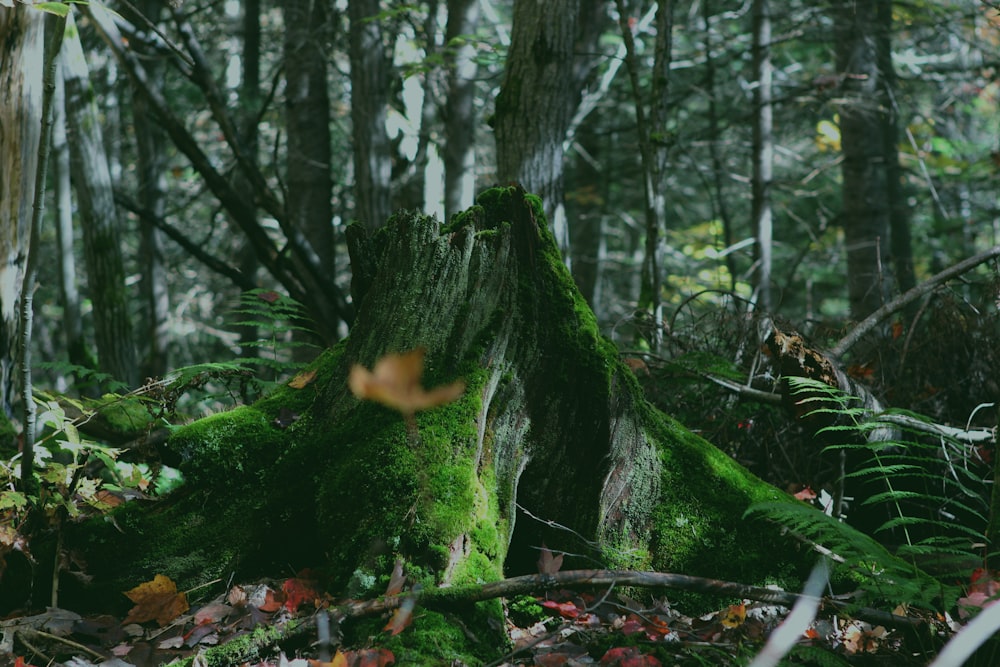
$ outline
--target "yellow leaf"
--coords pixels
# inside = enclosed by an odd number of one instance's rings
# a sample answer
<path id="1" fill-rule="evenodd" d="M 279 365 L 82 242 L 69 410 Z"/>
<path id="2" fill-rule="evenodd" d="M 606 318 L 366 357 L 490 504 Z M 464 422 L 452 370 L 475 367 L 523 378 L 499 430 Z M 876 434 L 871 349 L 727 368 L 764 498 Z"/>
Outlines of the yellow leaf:
<path id="1" fill-rule="evenodd" d="M 317 372 L 314 368 L 313 370 L 303 371 L 297 374 L 292 380 L 288 382 L 288 386 L 295 389 L 301 389 L 312 383 L 316 379 Z"/>
<path id="2" fill-rule="evenodd" d="M 402 354 L 387 354 L 377 361 L 372 372 L 359 365 L 353 365 L 348 378 L 348 385 L 354 395 L 361 399 L 375 401 L 399 411 L 404 415 L 412 415 L 414 412 L 446 404 L 461 396 L 465 388 L 464 382 L 459 381 L 429 390 L 424 389 L 420 384 L 426 350 L 421 347 Z"/>
<path id="3" fill-rule="evenodd" d="M 169 578 L 161 574 L 157 574 L 152 581 L 146 582 L 128 591 L 124 594 L 137 605 L 131 609 L 122 624 L 141 623 L 154 620 L 162 627 L 168 624 L 189 608 L 185 593 L 177 591 L 175 583 Z"/>
<path id="4" fill-rule="evenodd" d="M 826 120 L 822 120 L 817 123 L 815 141 L 817 149 L 821 152 L 839 152 L 841 149 L 841 134 L 835 118 L 834 121 Z"/>
<path id="5" fill-rule="evenodd" d="M 720 621 L 723 626 L 729 628 L 736 628 L 744 623 L 746 615 L 746 608 L 744 603 L 737 605 L 731 605 L 721 616 Z"/>

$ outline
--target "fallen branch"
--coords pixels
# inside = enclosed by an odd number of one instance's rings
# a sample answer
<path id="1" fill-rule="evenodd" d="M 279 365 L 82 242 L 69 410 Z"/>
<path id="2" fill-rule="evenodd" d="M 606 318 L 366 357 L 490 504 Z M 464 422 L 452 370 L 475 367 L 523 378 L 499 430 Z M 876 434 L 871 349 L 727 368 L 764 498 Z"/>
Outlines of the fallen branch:
<path id="1" fill-rule="evenodd" d="M 893 313 L 929 292 L 948 280 L 960 275 L 989 260 L 1000 255 L 1000 244 L 960 262 L 940 272 L 879 308 L 860 323 L 848 334 L 839 341 L 829 353 L 830 357 L 839 358 L 865 335 L 877 326 L 880 322 Z"/>

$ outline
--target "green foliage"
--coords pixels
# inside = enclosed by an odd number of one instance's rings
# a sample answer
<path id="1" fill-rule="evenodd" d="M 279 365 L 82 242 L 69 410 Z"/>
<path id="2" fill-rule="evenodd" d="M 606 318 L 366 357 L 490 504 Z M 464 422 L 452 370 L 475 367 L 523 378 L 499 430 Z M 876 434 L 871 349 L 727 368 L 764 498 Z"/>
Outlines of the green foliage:
<path id="1" fill-rule="evenodd" d="M 930 606 L 951 604 L 957 595 L 955 588 L 935 582 L 915 564 L 933 563 L 950 581 L 957 577 L 967 580 L 968 572 L 960 571 L 983 556 L 976 550 L 985 544 L 987 482 L 968 466 L 942 460 L 958 451 L 959 444 L 943 435 L 934 435 L 935 442 L 927 442 L 927 430 L 918 427 L 927 420 L 913 413 L 894 409 L 875 413 L 855 397 L 820 382 L 803 378 L 789 378 L 789 383 L 802 402 L 818 405 L 810 414 L 831 417 L 834 423 L 820 431 L 845 441 L 826 447 L 862 461 L 844 479 L 863 482 L 867 494 L 860 502 L 855 512 L 889 517 L 875 525 L 875 534 L 901 539 L 894 556 L 875 539 L 807 505 L 764 503 L 752 506 L 747 513 L 764 515 L 842 557 L 861 588 L 876 598 L 896 602 L 909 602 Z"/>
<path id="2" fill-rule="evenodd" d="M 272 373 L 270 380 L 274 382 L 289 371 L 301 368 L 305 365 L 292 359 L 291 351 L 296 348 L 318 348 L 317 345 L 298 339 L 304 337 L 316 337 L 315 331 L 308 324 L 309 318 L 302 304 L 289 297 L 270 290 L 256 289 L 244 292 L 241 296 L 239 306 L 232 311 L 238 319 L 229 324 L 233 326 L 252 327 L 261 331 L 261 337 L 254 341 L 243 341 L 242 346 L 261 352 L 253 362 Z M 293 337 L 297 333 L 301 336 Z"/>

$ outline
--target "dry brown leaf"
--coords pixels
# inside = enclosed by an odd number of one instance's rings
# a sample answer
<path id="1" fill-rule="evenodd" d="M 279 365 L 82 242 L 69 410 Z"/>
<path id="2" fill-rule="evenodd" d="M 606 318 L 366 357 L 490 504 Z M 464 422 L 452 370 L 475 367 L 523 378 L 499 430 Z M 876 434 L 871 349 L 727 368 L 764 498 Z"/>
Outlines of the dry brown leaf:
<path id="1" fill-rule="evenodd" d="M 376 362 L 372 372 L 359 365 L 353 365 L 348 378 L 348 385 L 354 395 L 361 399 L 374 401 L 395 409 L 405 415 L 411 415 L 418 411 L 446 404 L 457 399 L 464 392 L 465 384 L 461 380 L 429 390 L 423 388 L 420 383 L 426 350 L 420 347 L 409 352 L 398 354 L 393 353 L 385 355 Z"/>
<path id="2" fill-rule="evenodd" d="M 288 386 L 295 389 L 302 389 L 315 381 L 317 373 L 316 369 L 305 371 L 299 373 L 288 382 Z"/>
<path id="3" fill-rule="evenodd" d="M 185 593 L 177 591 L 175 583 L 167 577 L 161 574 L 157 574 L 152 581 L 146 582 L 125 593 L 128 598 L 134 602 L 136 606 L 131 609 L 122 624 L 139 623 L 155 620 L 161 627 L 168 624 L 189 608 Z"/>

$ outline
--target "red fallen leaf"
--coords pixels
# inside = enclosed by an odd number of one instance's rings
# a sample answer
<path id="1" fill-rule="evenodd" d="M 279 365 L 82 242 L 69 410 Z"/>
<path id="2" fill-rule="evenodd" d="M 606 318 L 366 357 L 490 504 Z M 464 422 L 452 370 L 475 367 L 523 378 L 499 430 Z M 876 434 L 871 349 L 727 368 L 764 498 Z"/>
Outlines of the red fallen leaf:
<path id="1" fill-rule="evenodd" d="M 645 631 L 642 621 L 633 615 L 630 615 L 625 621 L 621 628 L 622 633 L 627 636 Z"/>
<path id="2" fill-rule="evenodd" d="M 36 667 L 31 664 L 25 663 L 23 656 L 16 656 L 14 663 L 14 667 Z"/>
<path id="3" fill-rule="evenodd" d="M 609 649 L 600 660 L 599 664 L 604 667 L 661 667 L 661 662 L 653 656 L 642 654 L 637 647 L 619 647 Z"/>
<path id="4" fill-rule="evenodd" d="M 571 657 L 569 654 L 552 652 L 554 653 L 536 654 L 533 659 L 536 667 L 560 667 L 568 663 Z"/>
<path id="5" fill-rule="evenodd" d="M 655 641 L 671 633 L 667 623 L 667 622 L 659 618 L 653 617 L 646 626 L 646 632 L 647 636 L 651 641 Z"/>
<path id="6" fill-rule="evenodd" d="M 259 605 L 260 610 L 268 613 L 277 611 L 284 603 L 286 598 L 282 591 L 276 591 L 268 587 L 265 594 L 265 599 L 263 604 Z"/>
<path id="7" fill-rule="evenodd" d="M 812 488 L 808 486 L 804 486 L 801 490 L 794 494 L 794 497 L 805 502 L 809 502 L 817 498 L 817 494 Z"/>
<path id="8" fill-rule="evenodd" d="M 547 547 L 543 541 L 539 558 L 537 562 L 538 570 L 540 574 L 554 574 L 559 571 L 563 563 L 563 554 L 561 553 L 554 557 L 552 553 Z"/>
<path id="9" fill-rule="evenodd" d="M 189 608 L 185 593 L 177 591 L 175 583 L 167 577 L 161 574 L 157 574 L 152 581 L 146 582 L 125 593 L 136 605 L 129 612 L 121 624 L 140 623 L 155 620 L 161 627 L 168 624 Z"/>
<path id="10" fill-rule="evenodd" d="M 348 384 L 353 394 L 362 400 L 371 400 L 395 409 L 404 415 L 411 415 L 418 411 L 446 404 L 461 396 L 465 388 L 465 383 L 461 380 L 429 390 L 424 389 L 420 384 L 426 350 L 421 347 L 402 354 L 387 354 L 377 361 L 372 372 L 357 364 L 353 365 L 349 373 Z"/>
<path id="11" fill-rule="evenodd" d="M 898 322 L 894 322 L 891 328 L 891 332 L 892 340 L 896 340 L 902 335 L 903 331 L 903 327 L 902 323 Z"/>
<path id="12" fill-rule="evenodd" d="M 274 291 L 264 291 L 256 294 L 257 298 L 270 304 L 274 304 L 276 302 L 281 298 L 280 294 Z"/>
<path id="13" fill-rule="evenodd" d="M 194 613 L 194 622 L 197 624 L 213 623 L 221 621 L 229 615 L 234 610 L 231 606 L 219 603 L 214 603 L 203 606 Z"/>
<path id="14" fill-rule="evenodd" d="M 314 587 L 314 580 L 295 577 L 288 579 L 282 584 L 282 591 L 285 596 L 285 606 L 288 610 L 293 612 L 297 610 L 300 605 L 309 603 L 313 603 L 321 597 Z"/>
<path id="15" fill-rule="evenodd" d="M 578 617 L 580 613 L 579 608 L 572 602 L 566 602 L 562 603 L 549 600 L 541 602 L 541 606 L 556 610 L 559 614 L 565 618 L 574 619 Z"/>
<path id="16" fill-rule="evenodd" d="M 647 376 L 651 375 L 649 369 L 646 363 L 643 359 L 636 357 L 626 357 L 622 360 L 632 371 L 637 376 L 641 374 Z"/>

